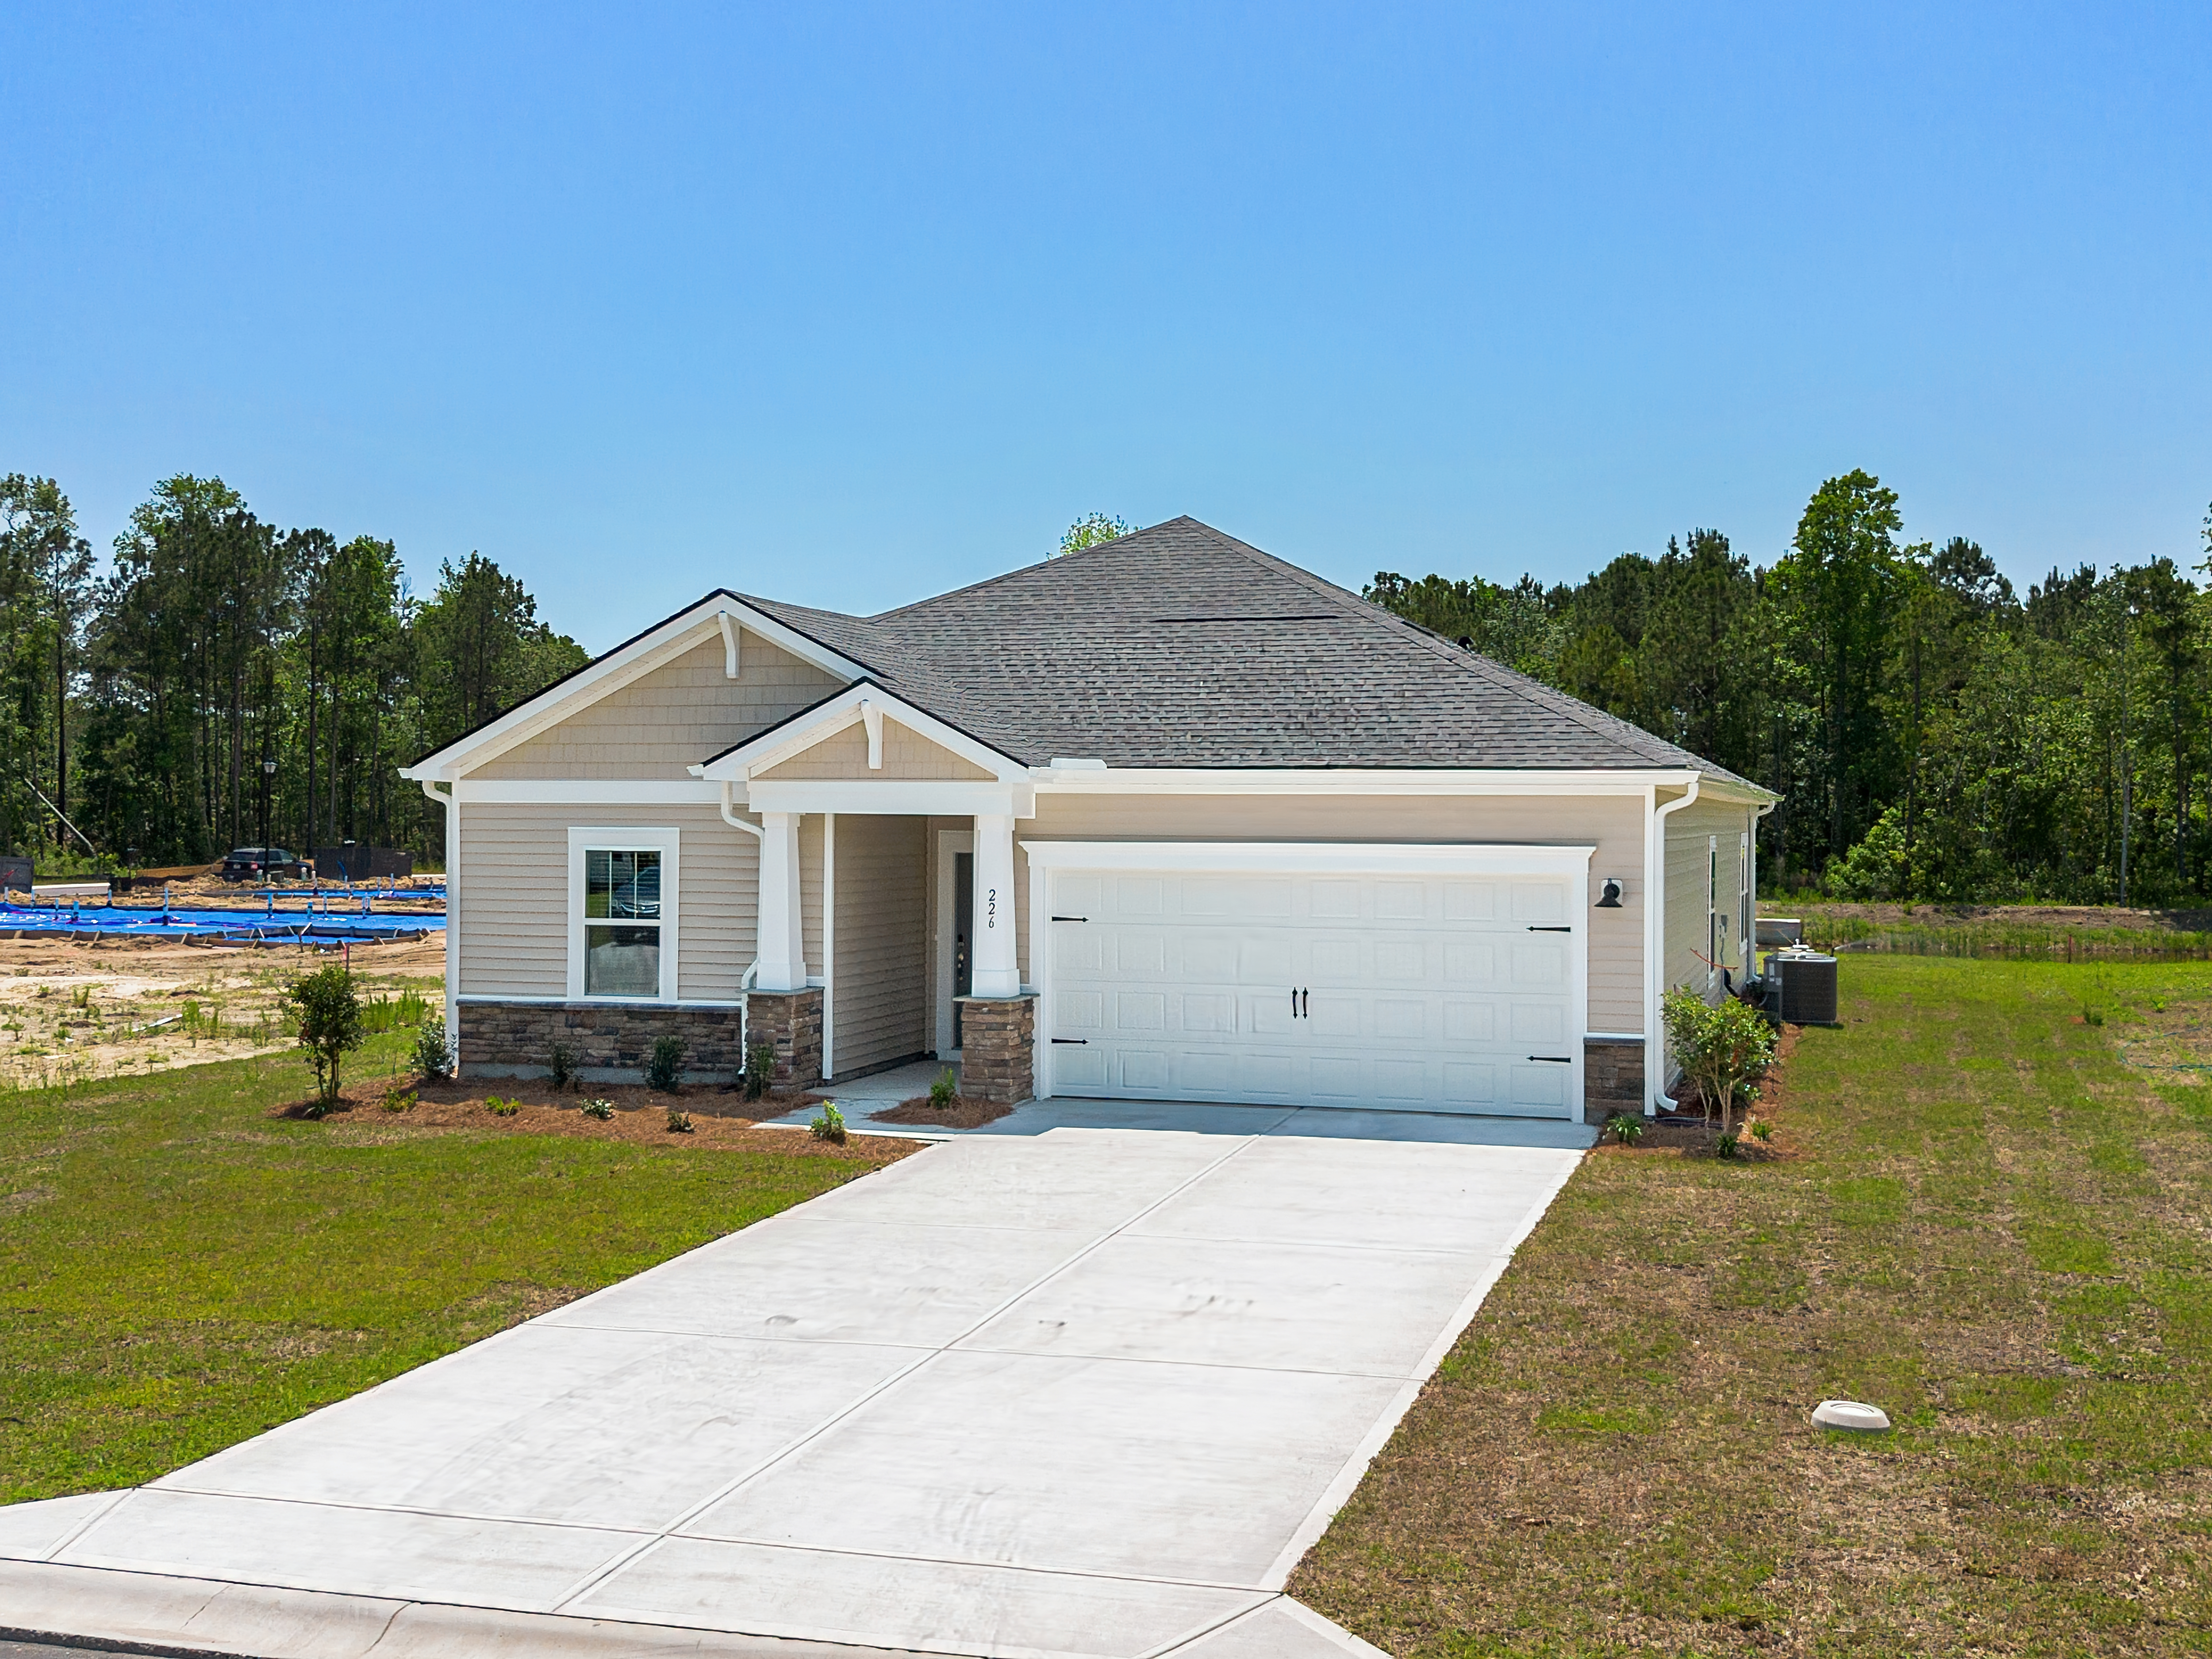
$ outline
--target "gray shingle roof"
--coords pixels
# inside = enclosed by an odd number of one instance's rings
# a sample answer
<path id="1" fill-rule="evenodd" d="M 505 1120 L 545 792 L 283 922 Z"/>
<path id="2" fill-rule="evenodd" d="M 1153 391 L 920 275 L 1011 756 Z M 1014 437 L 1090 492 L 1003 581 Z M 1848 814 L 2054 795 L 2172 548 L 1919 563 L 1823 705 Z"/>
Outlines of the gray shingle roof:
<path id="1" fill-rule="evenodd" d="M 873 617 L 856 617 L 739 594 L 749 604 L 866 667 L 890 690 L 1028 765 L 1077 756 L 1129 768 L 1276 768 L 1693 769 L 1737 783 L 1735 775 L 1616 718 L 1443 640 L 1312 574 L 1186 516 Z"/>

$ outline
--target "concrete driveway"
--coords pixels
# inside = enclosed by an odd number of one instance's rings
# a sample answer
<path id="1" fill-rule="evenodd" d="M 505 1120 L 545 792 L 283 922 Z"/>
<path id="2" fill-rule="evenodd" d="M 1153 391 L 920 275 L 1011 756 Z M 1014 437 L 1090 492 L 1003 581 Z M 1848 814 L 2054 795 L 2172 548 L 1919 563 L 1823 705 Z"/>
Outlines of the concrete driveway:
<path id="1" fill-rule="evenodd" d="M 307 1659 L 492 1651 L 809 1655 L 898 1650 L 949 1655 L 1283 1659 L 1370 1651 L 1279 1591 L 1578 1159 L 1583 1133 L 1466 1120 L 1207 1107 L 1158 1129 L 1054 1126 L 946 1144 L 137 1490 L 0 1509 L 0 1631 Z"/>

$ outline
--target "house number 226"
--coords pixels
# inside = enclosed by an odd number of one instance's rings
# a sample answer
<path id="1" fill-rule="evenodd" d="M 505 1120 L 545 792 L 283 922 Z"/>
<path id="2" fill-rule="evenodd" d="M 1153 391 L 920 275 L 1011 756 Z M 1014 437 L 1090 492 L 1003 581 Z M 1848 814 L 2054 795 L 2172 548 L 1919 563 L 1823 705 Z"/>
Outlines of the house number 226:
<path id="1" fill-rule="evenodd" d="M 994 887 L 987 890 L 987 928 L 995 929 L 995 921 L 997 890 Z"/>

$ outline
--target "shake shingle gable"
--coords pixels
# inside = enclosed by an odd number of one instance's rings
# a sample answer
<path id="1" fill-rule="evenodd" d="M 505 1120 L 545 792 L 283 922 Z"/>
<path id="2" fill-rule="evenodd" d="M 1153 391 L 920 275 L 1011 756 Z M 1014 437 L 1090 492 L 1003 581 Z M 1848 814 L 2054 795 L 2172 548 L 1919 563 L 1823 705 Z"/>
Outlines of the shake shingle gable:
<path id="1" fill-rule="evenodd" d="M 1073 755 L 1129 768 L 1693 769 L 1735 782 L 1734 775 L 1627 723 L 1432 635 L 1322 580 L 1189 518 L 1182 518 L 869 618 L 739 595 L 747 603 L 868 668 L 888 689 L 1029 765 Z"/>

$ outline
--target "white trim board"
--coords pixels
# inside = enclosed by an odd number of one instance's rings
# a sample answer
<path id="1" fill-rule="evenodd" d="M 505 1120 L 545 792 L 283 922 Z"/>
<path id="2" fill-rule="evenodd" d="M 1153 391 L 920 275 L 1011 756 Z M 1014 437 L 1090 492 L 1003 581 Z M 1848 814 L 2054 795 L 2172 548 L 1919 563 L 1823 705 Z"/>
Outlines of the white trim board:
<path id="1" fill-rule="evenodd" d="M 1409 843 L 1284 842 L 1103 842 L 1024 839 L 1018 843 L 1034 869 L 1052 869 L 1406 872 L 1584 872 L 1596 848 L 1591 844 Z"/>
<path id="2" fill-rule="evenodd" d="M 453 786 L 458 799 L 474 804 L 540 805 L 720 805 L 720 786 L 692 780 L 550 779 L 462 780 Z"/>
<path id="3" fill-rule="evenodd" d="M 614 826 L 572 826 L 568 829 L 568 924 L 567 1000 L 616 1006 L 672 1005 L 678 1003 L 680 898 L 680 830 L 671 827 Z M 661 854 L 659 991 L 654 998 L 588 996 L 585 994 L 585 854 L 593 849 L 657 851 Z"/>
<path id="4" fill-rule="evenodd" d="M 994 775 L 1001 785 L 1028 781 L 1031 769 L 951 726 L 870 679 L 863 678 L 842 689 L 811 708 L 690 769 L 696 775 L 713 781 L 744 781 L 756 771 L 769 770 L 865 719 L 867 708 L 886 716 L 943 749 Z"/>
<path id="5" fill-rule="evenodd" d="M 1024 819 L 1035 817 L 1035 790 L 1031 785 L 978 781 L 869 781 L 840 780 L 771 781 L 755 780 L 745 785 L 745 809 L 756 812 L 781 811 L 807 815 L 828 812 L 951 817 L 1001 816 Z"/>

